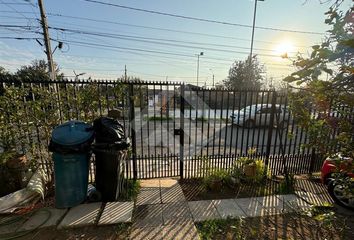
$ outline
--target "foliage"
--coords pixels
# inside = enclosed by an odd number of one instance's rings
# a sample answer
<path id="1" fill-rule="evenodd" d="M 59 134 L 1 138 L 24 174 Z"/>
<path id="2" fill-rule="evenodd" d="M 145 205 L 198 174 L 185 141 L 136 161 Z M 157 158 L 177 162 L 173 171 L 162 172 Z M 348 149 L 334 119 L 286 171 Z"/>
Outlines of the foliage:
<path id="1" fill-rule="evenodd" d="M 223 81 L 222 85 L 227 89 L 260 89 L 264 78 L 262 74 L 264 71 L 263 67 L 260 64 L 256 57 L 252 57 L 250 65 L 250 58 L 243 61 L 236 61 L 230 69 L 228 78 Z"/>
<path id="2" fill-rule="evenodd" d="M 294 174 L 288 174 L 288 175 L 284 177 L 286 178 L 282 180 L 279 186 L 279 193 L 282 194 L 291 194 L 295 192 L 295 184 L 296 180 Z"/>
<path id="3" fill-rule="evenodd" d="M 44 60 L 36 60 L 32 61 L 31 65 L 23 66 L 15 73 L 15 77 L 23 81 L 24 80 L 32 80 L 34 79 L 38 81 L 49 81 L 50 79 L 48 71 L 47 62 Z M 60 74 L 59 69 L 60 68 L 56 68 L 56 79 L 59 80 L 63 79 L 63 74 Z"/>
<path id="4" fill-rule="evenodd" d="M 196 120 L 197 121 L 207 122 L 208 120 L 208 118 L 204 117 L 197 117 Z"/>
<path id="5" fill-rule="evenodd" d="M 327 18 L 324 22 L 331 27 L 326 38 L 321 44 L 312 46 L 312 52 L 309 57 L 298 55 L 293 64 L 299 69 L 284 79 L 288 83 L 297 85 L 296 90 L 291 93 L 290 100 L 291 109 L 295 120 L 299 125 L 307 129 L 309 134 L 309 145 L 315 147 L 320 154 L 329 155 L 339 151 L 348 156 L 353 156 L 354 152 L 353 133 L 353 124 L 351 114 L 354 104 L 354 25 L 352 24 L 353 6 L 345 12 L 338 10 L 342 1 L 336 1 L 334 5 L 326 12 Z M 308 109 L 317 109 L 317 114 L 311 114 Z M 328 139 L 328 141 L 323 141 L 323 139 Z"/>
<path id="6" fill-rule="evenodd" d="M 234 165 L 231 173 L 233 177 L 238 178 L 245 180 L 250 180 L 255 182 L 260 183 L 265 179 L 265 177 L 270 175 L 270 170 L 265 165 L 262 159 L 260 159 L 255 156 L 256 152 L 256 148 L 249 148 L 247 152 L 249 156 L 245 156 L 240 158 L 236 161 Z M 251 167 L 254 168 L 254 172 L 255 173 L 250 176 L 246 176 L 245 171 L 247 167 Z"/>
<path id="7" fill-rule="evenodd" d="M 225 170 L 220 169 L 216 169 L 207 175 L 203 180 L 205 187 L 212 190 L 217 190 L 213 187 L 220 185 L 220 187 L 222 187 L 226 186 L 229 181 L 230 177 L 229 173 Z M 216 189 L 219 190 L 221 189 Z"/>
<path id="8" fill-rule="evenodd" d="M 333 180 L 335 184 L 336 185 L 340 185 L 343 191 L 345 196 L 349 198 L 354 198 L 354 182 L 353 178 L 349 176 L 349 174 L 354 172 L 354 163 L 352 158 L 346 158 L 344 157 L 340 154 L 336 154 L 330 157 L 330 158 L 334 163 L 336 167 L 335 171 L 332 175 Z"/>
<path id="9" fill-rule="evenodd" d="M 205 240 L 214 239 L 216 234 L 220 233 L 224 233 L 228 231 L 227 230 L 231 231 L 231 234 L 237 237 L 236 239 L 243 239 L 240 235 L 243 222 L 242 218 L 233 219 L 227 218 L 229 219 L 223 219 L 209 220 L 202 222 L 196 224 L 197 228 L 198 228 L 201 239 Z"/>
<path id="10" fill-rule="evenodd" d="M 122 194 L 121 193 L 121 197 L 124 201 L 125 200 L 133 201 L 137 196 L 140 190 L 140 182 L 135 180 L 130 179 L 126 179 L 126 185 L 125 192 L 124 190 Z"/>

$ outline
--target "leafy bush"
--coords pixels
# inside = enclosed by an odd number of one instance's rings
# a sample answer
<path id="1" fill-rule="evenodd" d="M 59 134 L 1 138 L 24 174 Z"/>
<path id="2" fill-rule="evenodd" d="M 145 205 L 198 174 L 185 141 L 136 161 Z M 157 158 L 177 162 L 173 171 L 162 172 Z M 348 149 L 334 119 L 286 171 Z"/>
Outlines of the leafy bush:
<path id="1" fill-rule="evenodd" d="M 223 187 L 228 183 L 230 178 L 230 174 L 225 170 L 223 170 L 219 169 L 221 170 L 216 170 L 211 173 L 203 179 L 204 184 L 208 189 L 215 190 L 214 188 L 217 187 Z"/>
<path id="2" fill-rule="evenodd" d="M 141 182 L 130 179 L 126 179 L 126 187 L 122 194 L 121 195 L 122 200 L 127 200 L 131 201 L 135 199 L 137 196 L 140 190 L 140 183 Z"/>
<path id="3" fill-rule="evenodd" d="M 290 194 L 295 192 L 295 184 L 296 180 L 294 174 L 290 174 L 284 178 L 280 184 L 279 189 L 279 193 L 282 194 Z"/>

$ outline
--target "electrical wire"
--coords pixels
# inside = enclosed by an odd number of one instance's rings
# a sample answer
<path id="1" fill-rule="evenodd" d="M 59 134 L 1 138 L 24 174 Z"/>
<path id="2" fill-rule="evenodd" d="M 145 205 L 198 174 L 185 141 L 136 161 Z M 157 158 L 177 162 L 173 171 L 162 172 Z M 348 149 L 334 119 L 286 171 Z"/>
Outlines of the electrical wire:
<path id="1" fill-rule="evenodd" d="M 169 13 L 158 11 L 132 7 L 111 3 L 104 2 L 95 0 L 82 0 L 80 1 L 84 1 L 97 4 L 126 9 L 136 11 L 166 16 L 184 19 L 199 21 L 204 22 L 220 24 L 233 26 L 250 28 L 254 27 L 251 25 L 243 24 L 226 22 L 222 21 L 194 17 L 188 16 Z M 288 32 L 306 34 L 319 35 L 323 35 L 324 33 L 317 32 L 311 31 L 305 31 L 286 29 L 277 28 L 269 27 L 265 27 L 255 26 L 256 29 L 269 30 L 273 31 Z"/>
<path id="2" fill-rule="evenodd" d="M 102 32 L 93 32 L 77 29 L 71 29 L 60 27 L 48 27 L 51 29 L 62 31 L 64 31 L 81 34 L 91 35 L 110 38 L 129 40 L 144 42 L 159 44 L 174 46 L 184 47 L 191 48 L 196 48 L 195 46 L 191 46 L 172 44 L 164 43 L 166 42 L 170 42 L 183 43 L 201 46 L 202 45 L 208 46 L 212 46 L 235 49 L 234 48 L 249 50 L 250 48 L 249 47 L 245 47 L 232 45 L 218 44 L 198 42 L 186 41 L 171 39 L 157 38 L 145 37 L 134 35 L 117 34 Z M 254 48 L 255 50 L 260 51 L 264 51 L 273 52 L 273 50 L 260 48 Z M 204 48 L 208 50 L 223 51 L 227 51 L 225 50 L 217 50 L 209 48 Z M 228 50 L 227 52 L 232 52 L 232 50 L 230 51 Z M 289 52 L 292 53 L 296 53 L 294 52 Z M 241 52 L 237 52 L 235 53 L 239 53 Z M 248 54 L 248 51 L 247 53 L 244 54 Z M 273 56 L 275 55 L 270 55 Z"/>

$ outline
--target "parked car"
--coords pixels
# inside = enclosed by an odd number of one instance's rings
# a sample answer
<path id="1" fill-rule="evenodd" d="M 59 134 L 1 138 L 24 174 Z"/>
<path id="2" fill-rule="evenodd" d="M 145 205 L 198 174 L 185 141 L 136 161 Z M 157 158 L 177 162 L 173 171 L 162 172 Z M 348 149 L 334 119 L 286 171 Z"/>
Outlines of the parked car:
<path id="1" fill-rule="evenodd" d="M 240 126 L 251 128 L 258 126 L 269 126 L 271 119 L 272 108 L 272 104 L 254 104 L 256 105 L 251 105 L 239 110 L 234 111 L 230 116 L 231 120 L 231 123 Z M 275 112 L 274 125 L 283 128 L 287 126 L 288 122 L 290 122 L 290 114 L 288 109 L 283 105 L 275 104 Z M 277 124 L 277 119 L 279 120 L 279 124 Z"/>
<path id="2" fill-rule="evenodd" d="M 321 179 L 322 183 L 327 185 L 328 191 L 334 201 L 340 205 L 348 208 L 354 210 L 354 181 L 353 162 L 353 158 L 346 158 L 342 157 L 340 162 L 339 167 L 341 175 L 349 181 L 349 189 L 346 188 L 347 184 L 344 185 L 342 181 L 338 181 L 335 176 L 335 172 L 338 172 L 338 168 L 336 165 L 336 161 L 328 157 L 324 162 L 321 169 Z"/>

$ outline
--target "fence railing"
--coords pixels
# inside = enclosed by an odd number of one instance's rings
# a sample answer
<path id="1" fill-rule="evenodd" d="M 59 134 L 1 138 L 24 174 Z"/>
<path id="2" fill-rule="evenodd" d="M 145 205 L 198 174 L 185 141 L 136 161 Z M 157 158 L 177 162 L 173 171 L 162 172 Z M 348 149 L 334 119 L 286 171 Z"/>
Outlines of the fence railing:
<path id="1" fill-rule="evenodd" d="M 132 154 L 126 166 L 126 175 L 131 178 L 147 178 L 176 176 L 191 177 L 200 177 L 201 159 L 206 158 L 218 168 L 229 169 L 238 161 L 239 157 L 245 155 L 249 148 L 256 148 L 256 152 L 271 169 L 272 174 L 282 174 L 285 166 L 290 173 L 308 173 L 319 170 L 322 159 L 316 157 L 314 149 L 307 147 L 309 136 L 305 129 L 299 127 L 293 117 L 289 108 L 287 95 L 270 90 L 231 90 L 206 89 L 180 83 L 160 82 L 83 81 L 55 81 L 51 82 L 35 81 L 5 81 L 0 79 L 0 106 L 5 109 L 0 120 L 2 125 L 10 124 L 13 128 L 9 135 L 15 139 L 23 151 L 33 153 L 35 158 L 51 172 L 52 164 L 47 151 L 47 147 L 52 128 L 68 120 L 76 119 L 91 122 L 96 118 L 103 115 L 110 115 L 116 117 L 124 124 L 127 134 L 132 140 Z M 94 180 L 93 168 L 89 179 Z M 315 115 L 315 110 L 308 110 Z"/>

